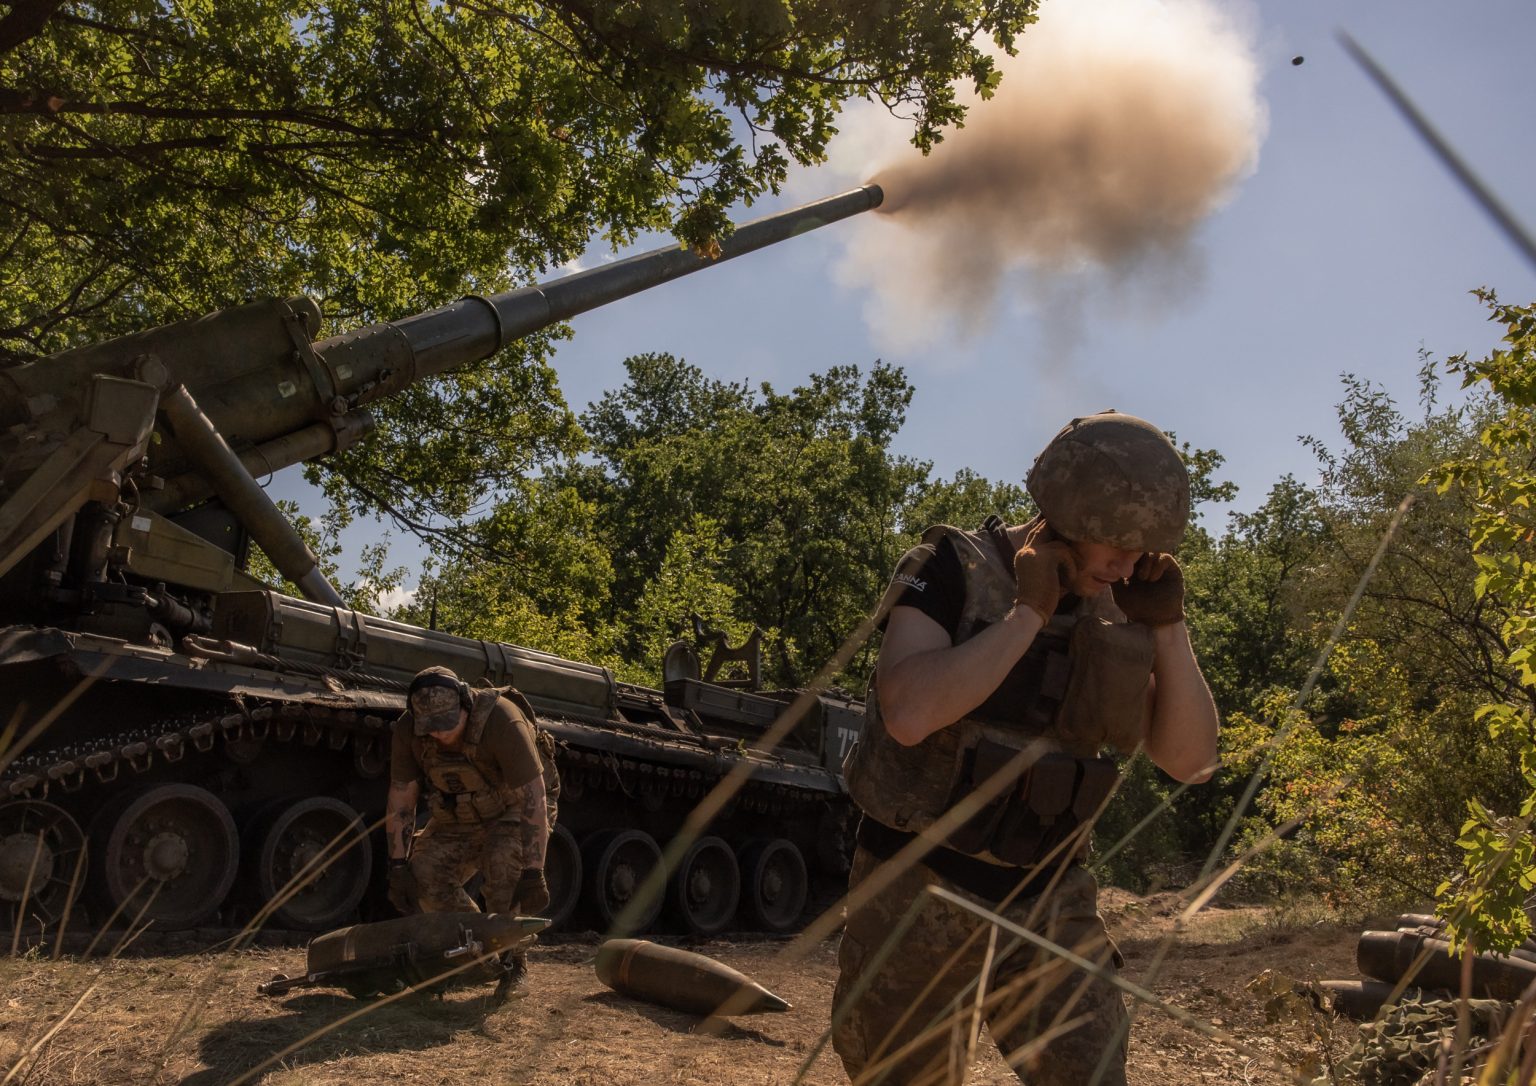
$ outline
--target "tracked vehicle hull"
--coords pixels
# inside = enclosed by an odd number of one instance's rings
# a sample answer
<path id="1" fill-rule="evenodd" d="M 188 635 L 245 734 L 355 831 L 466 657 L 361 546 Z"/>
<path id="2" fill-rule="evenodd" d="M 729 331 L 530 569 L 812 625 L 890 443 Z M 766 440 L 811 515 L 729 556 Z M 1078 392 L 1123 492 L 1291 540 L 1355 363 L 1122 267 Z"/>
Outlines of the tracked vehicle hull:
<path id="1" fill-rule="evenodd" d="M 249 922 L 317 931 L 388 911 L 378 892 L 390 731 L 417 661 L 448 660 L 471 682 L 515 686 L 528 696 L 555 748 L 562 785 L 559 825 L 548 863 L 556 921 L 607 930 L 619 918 L 691 811 L 734 770 L 747 776 L 706 830 L 704 849 L 690 850 L 660 896 L 639 911 L 637 931 L 661 926 L 698 933 L 739 927 L 790 930 L 810 903 L 833 893 L 845 869 L 851 809 L 835 765 L 858 728 L 858 703 L 812 695 L 794 710 L 805 717 L 785 746 L 769 754 L 749 745 L 794 701 L 684 681 L 669 692 L 616 683 L 606 670 L 508 645 L 458 638 L 268 593 L 240 593 L 223 633 L 264 635 L 200 643 L 205 651 L 178 651 L 96 635 L 33 627 L 0 629 L 0 716 L 46 735 L 0 775 L 0 809 L 19 803 L 30 818 L 0 828 L 0 907 L 40 924 L 60 923 L 82 883 L 88 920 L 151 918 L 160 929 Z M 330 653 L 298 649 L 279 636 L 320 644 L 324 630 L 346 629 L 352 638 L 329 636 Z M 360 639 L 390 662 L 364 660 Z"/>

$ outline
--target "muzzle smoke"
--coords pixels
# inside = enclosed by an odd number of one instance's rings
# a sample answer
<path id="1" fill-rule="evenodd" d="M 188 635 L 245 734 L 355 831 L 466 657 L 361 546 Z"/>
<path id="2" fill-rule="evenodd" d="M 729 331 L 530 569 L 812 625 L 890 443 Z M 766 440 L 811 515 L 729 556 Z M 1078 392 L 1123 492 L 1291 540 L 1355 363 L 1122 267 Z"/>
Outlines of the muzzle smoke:
<path id="1" fill-rule="evenodd" d="M 1198 283 L 1201 263 L 1189 244 L 1195 229 L 1255 167 L 1266 119 L 1257 91 L 1259 72 L 1246 37 L 1225 15 L 1197 0 L 1046 0 L 1038 23 L 1022 36 L 1017 57 L 1000 57 L 1003 81 L 993 100 L 973 100 L 965 128 L 952 132 L 926 159 L 909 146 L 892 155 L 873 146 L 880 137 L 855 125 L 841 154 L 861 155 L 887 194 L 879 221 L 862 222 L 838 271 L 842 281 L 874 289 L 869 318 L 888 345 L 914 348 L 974 329 L 990 315 L 1002 289 L 1060 321 L 1064 303 L 1105 284 L 1161 303 Z"/>

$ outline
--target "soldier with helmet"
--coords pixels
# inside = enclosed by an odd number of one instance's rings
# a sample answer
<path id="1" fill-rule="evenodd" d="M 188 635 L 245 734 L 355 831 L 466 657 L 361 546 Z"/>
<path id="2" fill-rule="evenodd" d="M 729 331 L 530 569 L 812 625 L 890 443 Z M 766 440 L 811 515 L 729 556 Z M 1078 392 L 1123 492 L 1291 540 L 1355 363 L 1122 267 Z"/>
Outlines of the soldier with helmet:
<path id="1" fill-rule="evenodd" d="M 402 913 L 476 910 L 463 885 L 477 872 L 483 877 L 482 894 L 488 912 L 541 915 L 551 901 L 543 867 L 553 814 L 554 789 L 546 789 L 546 773 L 553 769 L 542 764 L 531 706 L 515 691 L 473 690 L 446 667 L 430 667 L 418 673 L 410 683 L 407 709 L 394 725 L 386 822 L 389 856 L 389 899 Z M 526 990 L 526 957 L 520 953 L 506 957 L 495 997 L 499 1003 Z M 417 802 L 425 787 L 431 817 L 424 829 L 414 834 Z"/>
<path id="2" fill-rule="evenodd" d="M 1026 481 L 1041 515 L 1011 528 L 992 516 L 978 532 L 936 526 L 900 562 L 886 597 L 889 613 L 864 728 L 843 769 L 861 812 L 834 1004 L 834 1044 L 853 1082 L 944 1083 L 964 1078 L 964 1047 L 951 1044 L 969 1031 L 976 1002 L 994 1040 L 1028 1086 L 1124 1086 L 1128 1016 L 1117 988 L 1027 943 L 1010 947 L 1004 931 L 989 951 L 990 927 L 971 912 L 922 892 L 939 885 L 1111 970 L 1121 963 L 1097 911 L 1095 880 L 1082 863 L 1092 822 L 1118 783 L 1117 763 L 1103 751 L 1141 752 L 1178 781 L 1204 782 L 1216 767 L 1218 719 L 1184 624 L 1182 575 L 1173 554 L 1187 526 L 1191 502 L 1187 472 L 1175 447 L 1157 427 L 1131 415 L 1109 412 L 1072 421 L 1040 453 Z"/>

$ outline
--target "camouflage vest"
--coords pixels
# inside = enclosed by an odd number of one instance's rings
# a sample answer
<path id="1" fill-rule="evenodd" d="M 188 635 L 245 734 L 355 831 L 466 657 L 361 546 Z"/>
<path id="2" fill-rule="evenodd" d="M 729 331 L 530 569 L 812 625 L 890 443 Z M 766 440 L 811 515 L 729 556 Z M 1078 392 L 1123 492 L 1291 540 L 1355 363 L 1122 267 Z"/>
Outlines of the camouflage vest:
<path id="1" fill-rule="evenodd" d="M 1048 821 L 1071 808 L 1084 807 L 1077 817 L 1087 817 L 1113 786 L 1113 764 L 1096 757 L 1106 743 L 1130 752 L 1144 739 L 1153 651 L 1151 630 L 1126 622 L 1107 589 L 1068 615 L 1056 615 L 1041 631 L 998 692 L 963 719 L 908 747 L 891 738 L 883 723 L 875 687 L 871 685 L 860 737 L 844 762 L 848 792 L 866 815 L 896 830 L 920 832 L 1004 765 L 1028 765 L 1015 793 L 1005 792 L 988 818 L 1003 823 L 1010 802 Z M 957 645 L 1004 617 L 1014 606 L 1016 586 L 1012 568 L 991 535 L 941 525 L 924 532 L 923 543 L 936 544 L 945 536 L 953 542 L 965 579 L 965 600 L 953 640 Z M 952 834 L 948 842 L 961 851 L 1008 853 L 992 847 L 993 830 L 966 823 L 972 832 Z M 914 572 L 898 566 L 897 578 Z M 1035 753 L 1018 758 L 1027 747 Z"/>
<path id="2" fill-rule="evenodd" d="M 508 787 L 494 758 L 481 754 L 479 746 L 491 713 L 502 695 L 496 690 L 481 690 L 473 693 L 468 723 L 459 750 L 445 750 L 430 735 L 415 737 L 415 753 L 427 785 L 429 809 L 433 820 L 444 825 L 473 825 L 501 818 L 511 810 L 514 789 Z"/>

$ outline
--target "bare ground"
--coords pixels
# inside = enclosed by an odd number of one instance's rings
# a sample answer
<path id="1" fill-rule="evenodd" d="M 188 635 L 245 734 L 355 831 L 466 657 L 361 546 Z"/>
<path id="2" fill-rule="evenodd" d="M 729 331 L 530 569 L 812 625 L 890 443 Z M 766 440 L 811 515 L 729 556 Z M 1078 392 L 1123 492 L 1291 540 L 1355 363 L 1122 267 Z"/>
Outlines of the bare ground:
<path id="1" fill-rule="evenodd" d="M 276 973 L 302 974 L 305 951 L 293 948 L 81 962 L 28 957 L 0 960 L 0 1078 L 8 1085 L 259 1082 L 271 1086 L 327 1086 L 358 1083 L 526 1083 L 547 1086 L 638 1086 L 642 1084 L 791 1083 L 817 1046 L 828 1021 L 835 968 L 835 939 L 816 947 L 805 961 L 790 964 L 778 943 L 719 941 L 696 947 L 759 980 L 794 1004 L 791 1012 L 710 1022 L 618 996 L 604 988 L 590 968 L 596 937 L 534 949 L 530 997 L 499 1009 L 489 1005 L 489 986 L 454 991 L 442 999 L 417 994 L 379 1007 L 328 989 L 300 990 L 280 999 L 259 996 L 255 987 Z M 1146 977 L 1178 909 L 1175 895 L 1140 898 L 1109 889 L 1102 897 L 1104 912 L 1127 960 L 1127 975 L 1247 1048 L 1241 1052 L 1177 1023 L 1154 1008 L 1138 1007 L 1131 1050 L 1131 1086 L 1201 1083 L 1283 1084 L 1296 1080 L 1283 1069 L 1319 1056 L 1321 1017 L 1266 1023 L 1264 998 L 1248 985 L 1267 970 L 1298 980 L 1351 976 L 1358 927 L 1288 922 L 1261 908 L 1207 910 L 1189 924 L 1155 976 Z M 1017 1082 L 984 1039 L 971 1081 L 987 1085 Z M 829 1048 L 812 1059 L 803 1081 L 818 1086 L 848 1082 Z M 1353 1036 L 1346 1024 L 1330 1044 L 1342 1050 Z"/>

